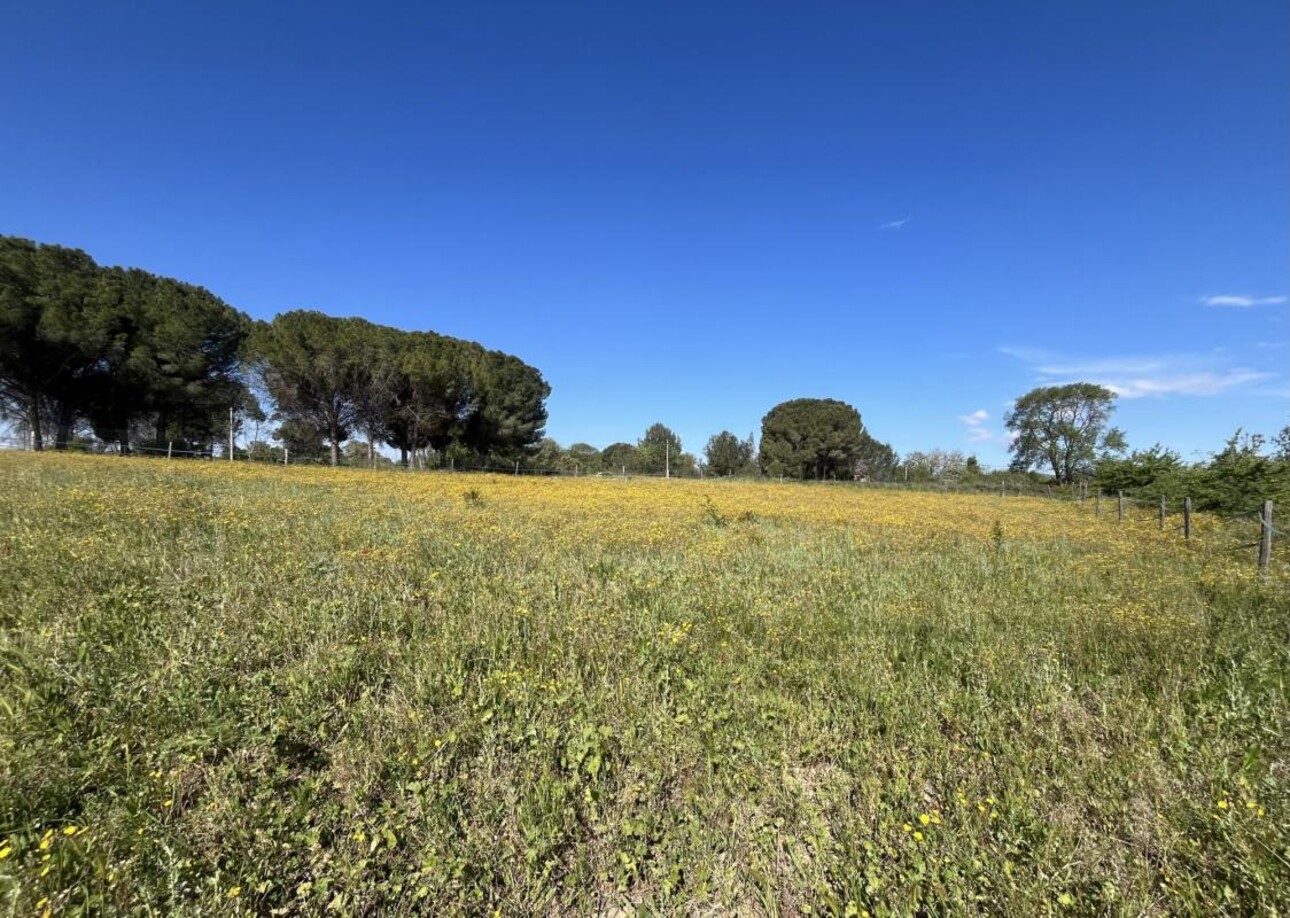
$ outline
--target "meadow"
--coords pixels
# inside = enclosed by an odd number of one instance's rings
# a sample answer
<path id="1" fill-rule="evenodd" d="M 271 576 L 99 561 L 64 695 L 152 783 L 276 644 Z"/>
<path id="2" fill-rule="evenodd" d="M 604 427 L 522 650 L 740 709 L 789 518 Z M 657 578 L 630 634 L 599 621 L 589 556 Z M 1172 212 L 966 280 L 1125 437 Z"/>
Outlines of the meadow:
<path id="1" fill-rule="evenodd" d="M 840 485 L 485 476 L 0 453 L 0 909 L 4 914 L 930 915 L 1290 915 L 1290 580 L 1285 553 L 1259 578 L 1244 533 L 1202 515 L 1190 545 L 1154 524 L 1051 499 L 888 492 Z"/>

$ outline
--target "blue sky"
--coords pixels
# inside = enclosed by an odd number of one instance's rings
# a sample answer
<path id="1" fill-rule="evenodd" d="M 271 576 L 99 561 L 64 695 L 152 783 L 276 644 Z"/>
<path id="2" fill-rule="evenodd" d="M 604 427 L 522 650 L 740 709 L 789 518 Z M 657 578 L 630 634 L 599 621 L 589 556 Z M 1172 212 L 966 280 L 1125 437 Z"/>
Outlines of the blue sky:
<path id="1" fill-rule="evenodd" d="M 1190 457 L 1215 448 L 1237 427 L 1272 433 L 1290 420 L 1290 171 L 1290 8 L 1283 2 L 674 3 L 68 3 L 48 0 L 7 7 L 0 45 L 0 232 L 84 248 L 102 263 L 134 265 L 201 284 L 258 318 L 301 307 L 469 338 L 515 353 L 542 370 L 553 387 L 548 432 L 562 442 L 635 440 L 652 421 L 668 423 L 693 450 L 722 427 L 746 435 L 774 403 L 800 396 L 836 397 L 856 405 L 872 433 L 903 452 L 934 447 L 973 450 L 989 465 L 1007 461 L 1001 421 L 1010 400 L 1037 384 L 1088 378 L 1122 392 L 1117 420 L 1136 447 L 1162 440 Z"/>

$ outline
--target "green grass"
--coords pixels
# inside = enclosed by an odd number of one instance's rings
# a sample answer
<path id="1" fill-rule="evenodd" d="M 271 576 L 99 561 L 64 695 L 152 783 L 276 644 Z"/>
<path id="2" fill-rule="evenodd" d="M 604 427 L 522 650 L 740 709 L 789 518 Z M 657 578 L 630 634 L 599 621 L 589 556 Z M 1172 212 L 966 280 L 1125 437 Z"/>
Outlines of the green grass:
<path id="1" fill-rule="evenodd" d="M 1253 577 L 1248 559 L 1208 549 L 1042 500 L 864 493 L 843 489 L 687 482 L 534 482 L 478 476 L 343 472 L 0 454 L 0 855 L 0 906 L 14 914 L 383 914 L 1290 915 L 1290 607 L 1285 576 Z"/>

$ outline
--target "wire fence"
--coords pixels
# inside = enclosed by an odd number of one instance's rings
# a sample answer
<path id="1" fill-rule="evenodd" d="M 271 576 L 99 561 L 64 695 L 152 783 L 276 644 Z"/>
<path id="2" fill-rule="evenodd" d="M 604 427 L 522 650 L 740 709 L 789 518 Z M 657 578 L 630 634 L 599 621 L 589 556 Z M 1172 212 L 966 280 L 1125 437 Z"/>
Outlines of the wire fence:
<path id="1" fill-rule="evenodd" d="M 1189 496 L 1171 499 L 1166 495 L 1149 498 L 1137 498 L 1123 491 L 1117 491 L 1114 496 L 1105 495 L 1099 488 L 1091 499 L 1094 514 L 1103 514 L 1102 505 L 1105 499 L 1108 506 L 1106 512 L 1114 512 L 1119 523 L 1156 524 L 1160 530 L 1180 533 L 1185 542 L 1191 542 L 1193 535 L 1193 499 Z M 1229 530 L 1239 530 L 1241 524 L 1252 520 L 1257 522 L 1258 537 L 1255 541 L 1228 546 L 1219 550 L 1230 552 L 1257 549 L 1256 564 L 1260 573 L 1266 574 L 1271 563 L 1274 542 L 1284 542 L 1289 538 L 1286 532 L 1274 524 L 1274 500 L 1264 499 L 1258 508 L 1242 511 L 1207 510 L 1206 515 L 1224 522 Z M 1084 485 L 1081 495 L 1081 502 L 1087 504 L 1090 500 Z M 1133 514 L 1135 509 L 1147 509 L 1149 515 Z M 1175 518 L 1181 521 L 1177 524 L 1172 524 Z"/>

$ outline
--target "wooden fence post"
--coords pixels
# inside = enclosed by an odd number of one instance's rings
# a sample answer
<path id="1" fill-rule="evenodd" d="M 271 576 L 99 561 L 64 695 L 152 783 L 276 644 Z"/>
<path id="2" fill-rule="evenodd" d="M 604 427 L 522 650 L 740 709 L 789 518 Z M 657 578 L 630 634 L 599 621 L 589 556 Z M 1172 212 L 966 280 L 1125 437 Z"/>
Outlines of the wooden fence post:
<path id="1" fill-rule="evenodd" d="M 169 461 L 172 457 L 173 445 L 173 441 L 168 441 L 167 454 L 167 458 Z"/>
<path id="2" fill-rule="evenodd" d="M 1191 530 L 1191 497 L 1185 497 L 1183 503 L 1183 530 L 1185 540 L 1190 540 Z"/>
<path id="3" fill-rule="evenodd" d="M 1167 505 L 1166 498 L 1163 494 L 1160 499 L 1159 516 L 1159 527 L 1161 531 L 1165 530 L 1167 511 Z"/>
<path id="4" fill-rule="evenodd" d="M 1269 499 L 1264 501 L 1260 516 L 1261 528 L 1261 536 L 1259 545 L 1258 566 L 1261 574 L 1266 574 L 1269 566 L 1271 552 L 1273 529 L 1272 523 L 1273 501 Z"/>
<path id="5" fill-rule="evenodd" d="M 1124 518 L 1124 496 L 1122 490 L 1118 492 L 1118 521 L 1123 522 Z"/>

